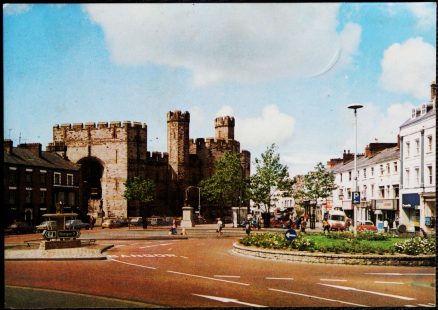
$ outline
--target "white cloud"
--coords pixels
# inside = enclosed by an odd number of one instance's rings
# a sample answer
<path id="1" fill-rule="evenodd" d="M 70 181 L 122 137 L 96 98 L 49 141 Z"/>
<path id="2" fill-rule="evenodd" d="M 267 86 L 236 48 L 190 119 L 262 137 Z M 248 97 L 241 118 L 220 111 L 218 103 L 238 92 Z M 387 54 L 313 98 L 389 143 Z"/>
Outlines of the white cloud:
<path id="1" fill-rule="evenodd" d="M 373 103 L 363 103 L 364 108 L 358 110 L 357 115 L 358 147 L 358 153 L 363 153 L 365 145 L 378 141 L 379 142 L 397 142 L 397 136 L 399 133 L 399 128 L 410 116 L 410 112 L 415 106 L 409 102 L 404 102 L 402 103 L 396 103 L 392 104 L 385 110 Z M 346 139 L 342 149 L 354 152 L 355 144 L 355 130 L 354 115 L 353 113 L 345 114 L 346 120 L 345 125 L 351 127 L 351 135 Z"/>
<path id="2" fill-rule="evenodd" d="M 436 3 L 429 2 L 431 3 L 407 3 L 406 6 L 410 9 L 412 13 L 417 19 L 417 27 L 421 30 L 425 30 L 430 28 L 436 25 Z"/>
<path id="3" fill-rule="evenodd" d="M 249 118 L 240 118 L 236 117 L 236 127 L 235 125 L 236 136 L 245 149 L 262 146 L 265 147 L 273 143 L 280 144 L 287 144 L 293 137 L 295 121 L 293 117 L 279 111 L 277 105 L 268 105 L 264 107 L 261 117 Z"/>
<path id="4" fill-rule="evenodd" d="M 425 42 L 419 37 L 412 38 L 402 43 L 395 43 L 385 50 L 383 58 L 381 62 L 382 72 L 380 78 L 380 82 L 383 87 L 388 90 L 399 93 L 406 93 L 411 94 L 420 99 L 426 99 L 429 95 L 429 90 L 428 86 L 435 76 L 436 64 L 436 55 L 435 48 L 431 45 Z"/>
<path id="5" fill-rule="evenodd" d="M 232 107 L 228 105 L 226 105 L 222 107 L 221 108 L 216 114 L 216 117 L 223 116 L 233 116 L 234 112 Z"/>
<path id="6" fill-rule="evenodd" d="M 3 4 L 3 9 L 5 14 L 8 15 L 16 15 L 24 13 L 30 10 L 31 6 L 30 4 Z"/>
<path id="7" fill-rule="evenodd" d="M 227 4 L 208 4 L 89 4 L 84 6 L 93 21 L 102 27 L 113 61 L 120 64 L 135 65 L 152 63 L 170 66 L 187 68 L 193 72 L 193 79 L 198 86 L 228 80 L 251 82 L 284 77 L 308 77 L 316 74 L 328 66 L 339 52 L 341 58 L 336 68 L 348 64 L 360 41 L 360 25 L 348 23 L 340 33 L 335 30 L 338 25 L 337 17 L 340 5 L 335 3 L 323 4 L 268 4 L 264 3 L 250 4 L 239 3 Z"/>

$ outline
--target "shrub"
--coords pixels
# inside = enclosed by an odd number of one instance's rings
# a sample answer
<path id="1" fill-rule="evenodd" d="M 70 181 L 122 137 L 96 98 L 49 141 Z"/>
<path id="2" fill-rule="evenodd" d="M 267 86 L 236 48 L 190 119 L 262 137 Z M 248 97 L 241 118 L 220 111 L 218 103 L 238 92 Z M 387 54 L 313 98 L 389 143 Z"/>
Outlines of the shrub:
<path id="1" fill-rule="evenodd" d="M 434 254 L 436 250 L 436 245 L 434 239 L 428 239 L 420 237 L 415 237 L 410 239 L 394 244 L 394 250 L 399 253 L 411 255 Z"/>
<path id="2" fill-rule="evenodd" d="M 370 231 L 364 230 L 366 231 L 358 232 L 356 238 L 360 240 L 377 241 L 382 241 L 390 239 L 388 238 L 390 237 L 386 234 L 382 233 L 377 233 Z"/>

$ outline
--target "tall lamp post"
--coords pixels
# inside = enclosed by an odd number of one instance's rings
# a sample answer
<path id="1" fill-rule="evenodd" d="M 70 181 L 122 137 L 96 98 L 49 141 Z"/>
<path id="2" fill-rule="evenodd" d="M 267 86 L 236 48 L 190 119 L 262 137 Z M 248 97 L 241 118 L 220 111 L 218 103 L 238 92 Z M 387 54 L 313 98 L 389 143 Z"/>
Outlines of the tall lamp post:
<path id="1" fill-rule="evenodd" d="M 188 193 L 189 189 L 194 188 L 198 189 L 198 207 L 199 215 L 201 215 L 200 213 L 201 209 L 200 198 L 200 194 L 201 188 L 196 186 L 189 186 L 188 188 L 187 186 L 186 193 L 186 201 L 188 201 Z"/>
<path id="2" fill-rule="evenodd" d="M 359 204 L 360 202 L 360 196 L 355 196 L 359 193 L 357 182 L 358 177 L 357 174 L 357 110 L 363 107 L 363 105 L 351 105 L 347 107 L 354 110 L 355 124 L 355 143 L 354 164 L 354 189 L 352 198 L 353 212 L 354 220 L 353 218 L 353 223 L 354 227 L 356 227 L 357 215 L 357 209 L 355 205 L 353 205 L 357 203 L 356 198 L 357 197 L 359 197 Z"/>

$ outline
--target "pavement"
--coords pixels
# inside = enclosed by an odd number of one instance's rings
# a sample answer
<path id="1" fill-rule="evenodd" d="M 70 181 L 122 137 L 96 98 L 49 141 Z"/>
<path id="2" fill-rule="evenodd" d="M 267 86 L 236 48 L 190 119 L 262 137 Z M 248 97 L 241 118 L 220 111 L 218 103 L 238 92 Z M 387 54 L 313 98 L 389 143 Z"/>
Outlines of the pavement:
<path id="1" fill-rule="evenodd" d="M 76 248 L 43 250 L 39 248 L 40 243 L 45 240 L 38 234 L 16 235 L 8 235 L 4 237 L 5 248 L 4 255 L 4 260 L 97 260 L 106 259 L 105 251 L 113 246 L 111 240 L 164 240 L 177 239 L 200 238 L 210 238 L 216 236 L 216 224 L 203 224 L 188 228 L 184 228 L 178 227 L 178 235 L 169 235 L 169 227 L 156 227 L 150 226 L 146 229 L 139 227 L 127 227 L 111 229 L 103 229 L 97 226 L 92 230 L 81 230 L 81 235 L 79 239 L 82 241 L 82 246 Z M 242 237 L 247 235 L 242 227 L 231 227 L 233 224 L 226 224 L 221 238 L 234 237 Z M 284 232 L 287 230 L 280 228 L 263 228 L 259 230 L 253 230 L 252 233 L 275 232 Z M 322 228 L 320 223 L 316 223 L 316 229 L 307 229 L 308 232 L 321 232 Z"/>

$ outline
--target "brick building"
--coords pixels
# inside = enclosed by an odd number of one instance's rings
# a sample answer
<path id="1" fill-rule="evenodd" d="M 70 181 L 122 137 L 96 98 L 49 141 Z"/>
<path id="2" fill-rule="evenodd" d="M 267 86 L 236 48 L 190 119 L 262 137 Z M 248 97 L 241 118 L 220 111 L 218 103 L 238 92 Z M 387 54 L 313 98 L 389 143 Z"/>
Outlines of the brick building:
<path id="1" fill-rule="evenodd" d="M 234 131 L 235 121 L 233 117 L 219 117 L 215 119 L 215 138 L 206 138 L 190 139 L 189 132 L 190 116 L 189 112 L 174 111 L 167 113 L 167 152 L 147 152 L 147 124 L 137 122 L 110 122 L 67 124 L 53 126 L 53 142 L 46 147 L 48 151 L 55 152 L 73 162 L 81 165 L 81 174 L 84 190 L 80 203 L 82 208 L 88 208 L 88 212 L 95 214 L 102 210 L 106 216 L 140 216 L 140 207 L 134 202 L 127 202 L 123 195 L 125 189 L 124 184 L 129 177 L 142 176 L 153 180 L 156 185 L 156 199 L 150 204 L 151 214 L 164 215 L 180 215 L 184 201 L 186 189 L 190 186 L 197 186 L 202 179 L 210 177 L 214 170 L 214 163 L 227 151 L 234 152 L 240 154 L 242 170 L 245 176 L 250 176 L 250 153 L 246 151 L 240 151 L 240 143 L 234 139 Z M 189 191 L 189 202 L 193 207 L 198 204 L 196 191 Z"/>
<path id="2" fill-rule="evenodd" d="M 76 211 L 79 206 L 80 182 L 79 166 L 54 153 L 42 151 L 42 146 L 38 143 L 20 144 L 14 148 L 12 140 L 4 140 L 4 164 L 3 168 L 4 180 L 4 219 L 7 224 L 15 220 L 27 221 L 30 225 L 39 224 L 42 220 L 42 214 L 56 212 L 56 203 L 62 202 L 65 212 Z"/>

